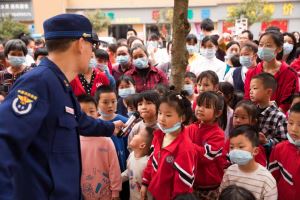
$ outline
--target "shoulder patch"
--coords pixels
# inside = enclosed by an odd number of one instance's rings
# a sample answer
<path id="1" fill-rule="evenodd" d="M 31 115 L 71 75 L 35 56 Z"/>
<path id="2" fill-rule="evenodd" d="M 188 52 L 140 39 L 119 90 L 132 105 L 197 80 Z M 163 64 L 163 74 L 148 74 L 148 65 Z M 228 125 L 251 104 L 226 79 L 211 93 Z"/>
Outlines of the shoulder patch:
<path id="1" fill-rule="evenodd" d="M 17 94 L 12 103 L 12 108 L 15 113 L 15 114 L 20 115 L 25 115 L 29 113 L 30 113 L 38 99 L 37 95 L 34 94 L 30 92 L 28 92 L 24 90 L 19 90 L 18 89 Z"/>

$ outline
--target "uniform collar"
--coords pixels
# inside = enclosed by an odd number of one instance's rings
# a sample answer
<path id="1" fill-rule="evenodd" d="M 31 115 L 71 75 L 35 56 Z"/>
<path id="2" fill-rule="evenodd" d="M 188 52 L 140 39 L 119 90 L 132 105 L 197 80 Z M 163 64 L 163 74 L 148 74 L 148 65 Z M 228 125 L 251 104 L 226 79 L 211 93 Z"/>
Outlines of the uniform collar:
<path id="1" fill-rule="evenodd" d="M 66 77 L 57 65 L 46 57 L 44 60 L 43 58 L 40 64 L 41 66 L 45 66 L 52 70 L 56 76 L 57 76 L 61 83 L 65 91 L 68 92 L 72 90 L 72 89 L 69 82 Z"/>
<path id="2" fill-rule="evenodd" d="M 178 135 L 177 138 L 173 141 L 167 146 L 163 148 L 160 145 L 160 148 L 168 151 L 171 153 L 173 153 L 177 150 L 179 143 L 183 142 L 184 138 L 185 131 L 185 127 L 183 126 L 182 125 L 182 129 L 181 131 Z M 162 143 L 163 145 L 163 139 L 165 135 L 165 133 L 164 133 L 160 130 L 159 129 L 157 133 L 159 134 L 159 135 L 158 139 L 161 145 Z"/>

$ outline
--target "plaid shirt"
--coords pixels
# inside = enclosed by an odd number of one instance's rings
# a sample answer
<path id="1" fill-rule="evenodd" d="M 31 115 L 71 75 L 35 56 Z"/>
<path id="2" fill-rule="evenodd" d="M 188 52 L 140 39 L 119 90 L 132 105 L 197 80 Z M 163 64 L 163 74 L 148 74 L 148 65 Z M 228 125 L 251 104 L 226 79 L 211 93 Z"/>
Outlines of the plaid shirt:
<path id="1" fill-rule="evenodd" d="M 259 132 L 262 132 L 271 143 L 277 143 L 281 141 L 286 139 L 287 127 L 287 120 L 285 114 L 280 111 L 277 106 L 273 103 L 272 105 L 268 107 L 263 111 L 259 114 Z"/>
<path id="2" fill-rule="evenodd" d="M 160 70 L 152 66 L 150 66 L 150 70 L 149 71 L 145 77 L 140 75 L 139 71 L 134 67 L 133 69 L 127 72 L 126 71 L 126 75 L 130 76 L 134 79 L 136 86 L 136 92 L 138 93 L 146 90 L 150 90 L 154 89 L 157 84 L 161 83 L 165 85 L 168 85 L 168 81 L 166 75 Z"/>

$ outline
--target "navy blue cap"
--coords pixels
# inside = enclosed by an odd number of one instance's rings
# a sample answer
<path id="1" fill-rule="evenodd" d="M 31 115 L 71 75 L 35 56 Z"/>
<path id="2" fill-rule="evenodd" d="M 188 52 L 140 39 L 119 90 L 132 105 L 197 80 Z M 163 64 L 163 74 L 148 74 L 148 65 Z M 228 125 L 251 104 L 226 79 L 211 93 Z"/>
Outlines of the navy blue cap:
<path id="1" fill-rule="evenodd" d="M 82 37 L 83 38 L 92 43 L 94 43 L 99 42 L 98 38 L 93 37 L 92 26 L 91 22 L 84 16 L 83 15 L 73 14 L 61 14 L 56 16 L 55 16 L 46 20 L 43 24 L 44 30 L 44 34 L 45 40 L 62 39 L 78 39 Z"/>

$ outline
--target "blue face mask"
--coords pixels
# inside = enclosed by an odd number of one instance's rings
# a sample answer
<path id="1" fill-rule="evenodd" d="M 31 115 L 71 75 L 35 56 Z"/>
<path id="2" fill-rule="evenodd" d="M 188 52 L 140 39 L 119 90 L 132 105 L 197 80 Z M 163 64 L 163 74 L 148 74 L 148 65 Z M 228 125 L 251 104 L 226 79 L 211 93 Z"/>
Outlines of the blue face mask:
<path id="1" fill-rule="evenodd" d="M 291 53 L 294 47 L 294 45 L 287 42 L 285 44 L 284 42 L 283 49 L 283 55 L 287 55 Z"/>
<path id="2" fill-rule="evenodd" d="M 91 60 L 90 58 L 89 64 L 89 68 L 93 68 L 97 66 L 97 62 L 96 59 L 92 58 Z"/>
<path id="3" fill-rule="evenodd" d="M 257 53 L 259 58 L 264 61 L 269 62 L 273 59 L 274 59 L 276 55 L 275 54 L 275 49 L 271 48 L 261 47 L 258 48 L 258 53 Z"/>
<path id="4" fill-rule="evenodd" d="M 289 134 L 288 132 L 287 134 L 287 138 L 289 142 L 299 148 L 300 148 L 300 140 L 293 140 L 293 139 Z"/>
<path id="5" fill-rule="evenodd" d="M 118 63 L 122 65 L 124 65 L 128 63 L 129 61 L 129 55 L 124 56 L 120 55 L 119 57 L 118 55 L 116 59 L 117 63 Z"/>
<path id="6" fill-rule="evenodd" d="M 231 151 L 230 150 L 229 155 L 231 162 L 235 163 L 239 165 L 245 165 L 249 163 L 249 161 L 253 159 L 253 157 L 251 153 L 247 151 L 236 149 L 235 149 Z"/>
<path id="7" fill-rule="evenodd" d="M 239 59 L 240 62 L 242 66 L 243 66 L 247 68 L 251 67 L 252 65 L 252 60 L 250 59 L 253 59 L 249 56 L 240 56 Z"/>
<path id="8" fill-rule="evenodd" d="M 194 89 L 193 85 L 189 84 L 185 84 L 183 88 L 184 92 L 185 91 L 190 95 L 192 95 L 194 93 Z"/>
<path id="9" fill-rule="evenodd" d="M 98 112 L 100 115 L 101 116 L 106 117 L 104 118 L 109 118 L 113 116 L 113 114 L 107 114 L 103 112 L 100 110 L 98 110 Z"/>
<path id="10" fill-rule="evenodd" d="M 172 133 L 180 129 L 181 127 L 181 122 L 177 122 L 177 123 L 173 125 L 173 127 L 167 129 L 162 127 L 158 122 L 157 125 L 162 132 L 166 134 Z"/>
<path id="11" fill-rule="evenodd" d="M 125 98 L 132 94 L 135 94 L 135 89 L 132 87 L 128 88 L 120 89 L 118 91 L 119 96 L 123 98 Z"/>
<path id="12" fill-rule="evenodd" d="M 196 47 L 192 45 L 186 45 L 187 50 L 190 56 L 191 55 L 195 53 L 196 53 Z"/>
<path id="13" fill-rule="evenodd" d="M 145 69 L 149 67 L 148 64 L 148 59 L 146 58 L 140 58 L 133 60 L 133 63 L 136 68 L 141 69 Z"/>
<path id="14" fill-rule="evenodd" d="M 128 111 L 127 114 L 127 115 L 129 118 L 136 112 L 130 111 Z"/>
<path id="15" fill-rule="evenodd" d="M 25 56 L 12 56 L 8 55 L 8 60 L 12 67 L 21 67 L 26 60 Z"/>
<path id="16" fill-rule="evenodd" d="M 104 64 L 98 64 L 96 65 L 98 69 L 99 68 L 101 71 L 105 71 L 108 70 L 108 66 Z"/>

